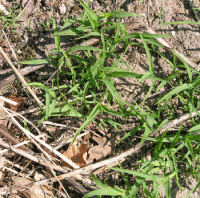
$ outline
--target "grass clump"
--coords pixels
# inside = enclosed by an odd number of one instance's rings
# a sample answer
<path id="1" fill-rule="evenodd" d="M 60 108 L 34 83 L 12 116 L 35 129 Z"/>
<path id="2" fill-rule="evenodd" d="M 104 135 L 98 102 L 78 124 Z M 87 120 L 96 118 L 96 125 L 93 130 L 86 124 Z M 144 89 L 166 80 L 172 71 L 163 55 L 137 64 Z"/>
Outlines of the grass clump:
<path id="1" fill-rule="evenodd" d="M 105 125 L 111 124 L 115 127 L 120 124 L 111 118 L 115 115 L 126 121 L 130 116 L 136 117 L 141 125 L 124 134 L 120 132 L 121 138 L 117 145 L 123 144 L 127 138 L 131 138 L 135 133 L 139 132 L 142 134 L 139 138 L 142 144 L 147 140 L 153 142 L 154 147 L 152 153 L 153 157 L 149 161 L 141 159 L 136 162 L 141 167 L 137 170 L 132 170 L 124 169 L 120 163 L 120 168 L 110 168 L 121 173 L 125 184 L 124 188 L 116 187 L 111 187 L 105 183 L 102 183 L 97 177 L 93 175 L 93 179 L 100 189 L 91 192 L 84 196 L 85 197 L 108 195 L 114 197 L 136 197 L 141 189 L 146 197 L 159 197 L 159 187 L 164 185 L 166 197 L 171 197 L 171 193 L 170 180 L 175 179 L 177 186 L 181 189 L 178 177 L 192 175 L 194 178 L 199 179 L 199 124 L 199 85 L 200 83 L 199 72 L 189 67 L 186 62 L 174 52 L 174 57 L 172 62 L 158 50 L 158 47 L 162 47 L 154 38 L 170 37 L 170 35 L 156 35 L 136 32 L 129 34 L 126 29 L 126 25 L 120 22 L 120 17 L 139 16 L 135 14 L 119 11 L 104 13 L 93 11 L 80 0 L 79 1 L 85 11 L 82 15 L 82 19 L 69 19 L 59 31 L 56 23 L 53 17 L 51 20 L 53 24 L 56 50 L 52 51 L 47 59 L 34 60 L 20 62 L 23 64 L 51 64 L 58 68 L 58 72 L 51 81 L 51 85 L 45 85 L 39 82 L 30 83 L 29 86 L 35 86 L 45 91 L 45 104 L 46 108 L 43 111 L 43 117 L 40 122 L 47 120 L 51 117 L 69 116 L 83 119 L 84 123 L 77 131 L 74 137 L 74 141 L 79 133 L 90 123 L 96 120 L 99 115 L 106 115 L 106 120 L 100 117 L 99 122 Z M 138 84 L 143 82 L 147 79 L 151 79 L 152 83 L 144 99 L 139 102 L 134 101 L 133 105 L 121 99 L 120 94 L 116 89 L 114 79 L 119 77 L 128 78 L 134 78 L 138 79 Z M 134 45 L 139 46 L 145 49 L 149 63 L 149 69 L 145 74 L 135 73 L 123 59 L 129 48 Z M 165 58 L 167 62 L 171 65 L 173 69 L 172 73 L 163 79 L 155 75 L 153 62 L 151 57 L 152 52 Z M 157 137 L 152 136 L 152 132 L 157 132 L 171 120 L 173 120 L 185 113 L 193 114 L 193 112 L 197 113 L 197 117 L 190 119 L 187 124 L 183 123 L 174 131 L 167 130 Z M 62 49 L 61 44 L 61 37 L 70 36 L 77 40 L 93 38 L 100 40 L 97 47 L 77 45 L 66 50 Z M 154 108 L 148 105 L 147 100 L 150 94 L 159 92 L 162 88 L 168 86 L 171 90 L 165 95 L 158 98 L 154 99 Z M 136 178 L 135 182 L 131 185 L 128 175 L 134 175 Z M 123 53 L 120 55 L 116 52 L 119 45 L 123 46 Z M 153 185 L 152 192 L 148 187 L 147 181 L 151 181 Z M 112 104 L 117 104 L 119 109 L 115 110 L 112 109 Z M 200 183 L 199 181 L 196 186 L 186 197 L 196 190 Z M 108 35 L 107 31 L 114 31 L 116 33 Z M 71 82 L 66 85 L 66 79 Z M 107 60 L 111 60 L 108 66 Z M 73 26 L 76 21 L 77 26 Z M 113 21 L 117 18 L 117 22 Z M 69 98 L 73 100 L 65 99 Z"/>

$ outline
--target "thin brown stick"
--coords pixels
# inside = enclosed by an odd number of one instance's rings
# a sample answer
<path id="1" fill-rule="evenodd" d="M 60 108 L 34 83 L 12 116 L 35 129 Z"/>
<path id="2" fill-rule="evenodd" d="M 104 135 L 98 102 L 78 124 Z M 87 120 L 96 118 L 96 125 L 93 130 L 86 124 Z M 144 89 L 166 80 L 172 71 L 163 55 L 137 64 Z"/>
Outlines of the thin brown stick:
<path id="1" fill-rule="evenodd" d="M 39 69 L 43 68 L 45 65 L 40 65 L 36 66 L 29 66 L 18 70 L 22 77 L 23 76 L 24 76 L 30 73 Z M 16 75 L 13 74 L 4 79 L 0 81 L 0 88 L 4 87 L 5 86 L 10 83 L 11 83 L 16 79 Z"/>
<path id="2" fill-rule="evenodd" d="M 26 82 L 19 72 L 12 63 L 2 48 L 1 46 L 0 48 L 0 52 L 9 64 L 10 66 L 18 77 L 20 81 L 21 81 L 23 85 L 24 85 L 28 84 Z M 27 87 L 28 90 L 33 97 L 35 99 L 39 106 L 44 106 L 43 104 L 32 90 L 30 87 Z"/>
<path id="3" fill-rule="evenodd" d="M 48 162 L 48 164 L 40 157 L 39 156 L 35 157 L 36 156 L 31 155 L 27 152 L 21 149 L 17 148 L 15 148 L 15 146 L 8 145 L 8 144 L 2 141 L 0 141 L 0 145 L 18 154 L 27 158 L 27 159 L 31 159 L 30 160 L 40 164 L 46 166 L 46 167 L 51 166 L 52 169 L 59 171 L 63 173 L 69 172 L 68 171 L 57 165 L 55 165 L 51 163 Z"/>
<path id="4" fill-rule="evenodd" d="M 31 133 L 20 125 L 17 121 L 7 110 L 7 109 L 0 104 L 0 106 L 11 118 L 13 123 L 23 131 L 26 135 L 26 136 L 30 138 L 30 137 L 34 139 L 31 141 L 35 140 L 41 144 L 45 147 L 51 152 L 55 154 L 61 158 L 61 159 L 67 163 L 72 167 L 76 169 L 80 167 L 78 166 L 73 162 L 66 157 L 55 149 L 46 143 L 36 136 Z M 36 146 L 40 147 L 39 145 Z"/>
<path id="5" fill-rule="evenodd" d="M 8 132 L 6 128 L 0 125 L 0 135 L 4 136 L 5 138 L 9 140 L 12 144 L 19 144 L 20 142 L 15 138 L 11 136 Z M 24 150 L 30 154 L 33 155 L 35 154 L 33 151 L 22 145 L 22 146 L 19 147 Z"/>
<path id="6" fill-rule="evenodd" d="M 10 43 L 8 38 L 3 29 L 2 32 L 3 33 L 5 38 L 6 38 L 8 44 L 12 52 L 14 58 L 17 63 L 18 61 L 18 59 L 16 54 L 13 48 Z M 20 68 L 19 64 L 18 67 L 19 68 Z"/>

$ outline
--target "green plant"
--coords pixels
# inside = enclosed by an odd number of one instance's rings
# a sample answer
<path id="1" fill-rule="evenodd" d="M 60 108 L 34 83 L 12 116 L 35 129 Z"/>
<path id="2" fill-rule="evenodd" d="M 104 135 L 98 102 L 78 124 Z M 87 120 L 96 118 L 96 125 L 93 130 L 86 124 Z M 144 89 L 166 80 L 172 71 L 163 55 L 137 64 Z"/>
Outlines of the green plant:
<path id="1" fill-rule="evenodd" d="M 121 140 L 116 144 L 120 145 L 128 138 L 138 132 L 143 134 L 138 137 L 141 141 L 141 145 L 145 141 L 152 141 L 154 146 L 151 160 L 137 160 L 140 166 L 139 170 L 135 171 L 123 169 L 121 163 L 119 168 L 111 168 L 112 170 L 121 172 L 125 184 L 124 188 L 110 186 L 101 182 L 95 175 L 93 179 L 100 188 L 85 195 L 85 197 L 107 195 L 114 197 L 136 197 L 142 187 L 145 197 L 158 197 L 159 187 L 164 185 L 166 194 L 166 197 L 171 197 L 170 181 L 173 177 L 180 189 L 179 179 L 180 174 L 190 174 L 197 178 L 199 178 L 199 138 L 199 117 L 191 119 L 189 128 L 185 125 L 181 125 L 175 133 L 167 130 L 157 137 L 152 137 L 151 134 L 158 131 L 170 121 L 176 118 L 177 114 L 174 110 L 178 100 L 182 112 L 191 113 L 195 112 L 199 116 L 198 108 L 199 110 L 200 100 L 195 96 L 199 95 L 199 87 L 200 81 L 199 72 L 194 69 L 190 68 L 187 64 L 179 55 L 174 52 L 173 62 L 171 61 L 160 52 L 156 47 L 162 47 L 154 38 L 170 37 L 170 35 L 165 35 L 141 33 L 136 32 L 128 35 L 125 24 L 120 23 L 120 17 L 139 16 L 135 14 L 119 11 L 104 13 L 93 11 L 80 0 L 81 5 L 85 11 L 81 19 L 68 19 L 59 32 L 56 22 L 52 17 L 51 21 L 54 29 L 54 36 L 56 49 L 50 53 L 48 59 L 43 59 L 19 62 L 23 64 L 51 64 L 58 68 L 58 73 L 53 79 L 51 85 L 45 85 L 39 82 L 30 83 L 29 86 L 35 86 L 45 91 L 45 109 L 43 109 L 43 117 L 40 122 L 47 120 L 53 116 L 57 117 L 66 116 L 81 118 L 84 122 L 74 136 L 73 142 L 77 136 L 89 123 L 94 121 L 98 115 L 117 116 L 125 120 L 131 116 L 136 117 L 141 125 L 122 135 Z M 115 86 L 114 79 L 120 77 L 138 79 L 138 85 L 148 79 L 153 81 L 145 97 L 140 103 L 135 101 L 132 105 L 121 99 L 120 95 Z M 148 71 L 144 74 L 139 74 L 133 71 L 123 59 L 129 48 L 134 45 L 141 47 L 145 50 L 149 63 Z M 85 46 L 78 46 L 63 50 L 60 45 L 62 36 L 71 36 L 77 40 L 93 38 L 98 38 L 99 43 L 99 47 Z M 151 54 L 152 52 L 162 57 L 170 64 L 173 69 L 172 73 L 163 79 L 156 76 L 154 72 L 154 67 Z M 154 100 L 155 108 L 151 108 L 146 101 L 153 91 L 156 93 L 166 86 L 171 88 L 167 94 Z M 115 128 L 119 123 L 111 119 L 101 119 L 103 124 L 111 123 Z M 124 52 L 119 56 L 116 50 L 119 44 L 123 46 Z M 130 183 L 127 175 L 134 175 L 136 179 L 133 184 Z M 146 180 L 150 180 L 154 186 L 152 191 L 148 188 L 148 184 Z M 111 107 L 113 103 L 118 104 L 118 110 L 113 110 Z M 109 35 L 105 33 L 109 30 L 115 30 L 115 34 Z M 105 64 L 108 59 L 112 60 L 109 66 Z M 66 84 L 66 79 L 71 79 L 71 84 Z M 198 187 L 200 183 L 198 183 L 191 193 Z M 116 17 L 118 19 L 117 23 L 113 22 Z M 160 21 L 161 20 L 162 9 L 160 13 Z M 76 22 L 77 26 L 71 27 Z M 65 98 L 73 98 L 71 101 Z M 186 164 L 187 161 L 187 166 L 180 168 Z M 161 171 L 162 175 L 157 174 Z M 141 42 L 135 42 L 136 39 Z"/>
<path id="2" fill-rule="evenodd" d="M 18 26 L 20 25 L 16 23 L 19 19 L 22 13 L 22 9 L 19 3 L 15 2 L 12 3 L 17 5 L 14 8 L 13 6 L 11 10 L 9 10 L 10 15 L 1 15 L 0 16 L 1 22 L 2 20 L 2 26 L 3 24 L 2 30 L 7 26 L 13 27 L 14 26 Z M 15 30 L 12 30 L 12 31 L 16 33 Z M 0 11 L 0 14 L 3 12 L 1 11 Z"/>
<path id="3" fill-rule="evenodd" d="M 160 23 L 162 23 L 162 16 L 164 9 L 164 7 L 162 7 L 159 13 L 157 13 L 158 16 L 160 20 Z"/>

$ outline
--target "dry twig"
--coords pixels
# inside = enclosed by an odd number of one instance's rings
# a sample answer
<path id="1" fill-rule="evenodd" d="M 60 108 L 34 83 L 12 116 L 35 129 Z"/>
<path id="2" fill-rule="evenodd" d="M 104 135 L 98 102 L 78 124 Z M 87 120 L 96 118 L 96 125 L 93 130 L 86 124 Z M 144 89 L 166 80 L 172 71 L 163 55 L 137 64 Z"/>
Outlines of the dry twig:
<path id="1" fill-rule="evenodd" d="M 3 50 L 1 46 L 0 48 L 0 52 L 9 64 L 10 66 L 16 74 L 21 82 L 22 82 L 23 86 L 24 85 L 28 84 L 26 82 L 19 72 L 12 63 L 6 54 Z M 38 104 L 40 106 L 44 106 L 43 104 L 32 90 L 30 87 L 27 87 L 28 90 L 31 94 Z"/>

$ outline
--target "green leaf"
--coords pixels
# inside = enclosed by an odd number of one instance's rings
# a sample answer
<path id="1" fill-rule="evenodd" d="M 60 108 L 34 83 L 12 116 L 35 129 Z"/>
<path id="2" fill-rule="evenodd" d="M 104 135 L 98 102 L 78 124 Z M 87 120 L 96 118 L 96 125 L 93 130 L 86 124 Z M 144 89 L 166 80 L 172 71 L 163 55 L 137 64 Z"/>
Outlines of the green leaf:
<path id="1" fill-rule="evenodd" d="M 137 127 L 133 129 L 123 136 L 117 143 L 118 144 L 130 136 L 138 132 L 139 131 L 144 129 L 144 127 L 142 126 L 138 126 L 140 127 Z"/>
<path id="2" fill-rule="evenodd" d="M 79 1 L 81 5 L 82 5 L 85 10 L 90 22 L 92 26 L 94 31 L 97 31 L 98 23 L 98 18 L 96 14 L 90 9 L 80 0 Z"/>
<path id="3" fill-rule="evenodd" d="M 140 17 L 144 17 L 144 16 L 134 13 L 129 12 L 115 11 L 113 13 L 112 11 L 110 16 L 111 18 L 115 18 L 130 17 L 134 17 L 135 16 Z"/>
<path id="4" fill-rule="evenodd" d="M 197 125 L 189 129 L 188 132 L 193 132 L 200 131 L 200 124 Z"/>
<path id="5" fill-rule="evenodd" d="M 196 22 L 186 21 L 179 21 L 177 22 L 172 22 L 162 23 L 159 25 L 172 25 L 185 24 L 196 25 L 200 25 L 200 22 Z"/>
<path id="6" fill-rule="evenodd" d="M 78 26 L 80 27 L 72 28 L 58 32 L 54 32 L 53 36 L 54 35 L 60 36 L 64 35 L 67 35 L 78 36 L 86 32 L 89 32 L 93 30 L 89 27 L 85 26 Z"/>
<path id="7" fill-rule="evenodd" d="M 154 70 L 153 65 L 151 54 L 147 45 L 141 33 L 140 35 L 141 39 L 143 42 L 144 47 L 149 61 L 149 70 L 150 74 L 153 74 Z"/>
<path id="8" fill-rule="evenodd" d="M 108 188 L 108 186 L 104 184 L 93 174 L 92 175 L 93 180 L 97 185 L 98 186 L 102 189 L 103 188 Z"/>
<path id="9" fill-rule="evenodd" d="M 122 176 L 124 181 L 126 185 L 128 190 L 131 190 L 131 188 L 128 180 L 125 174 L 122 172 Z M 122 169 L 123 168 L 121 162 L 120 164 L 120 160 L 119 162 L 118 160 L 120 168 Z"/>
<path id="10" fill-rule="evenodd" d="M 121 189 L 122 190 L 111 188 L 105 188 L 101 189 L 95 190 L 91 192 L 90 192 L 83 197 L 84 198 L 95 196 L 100 195 L 105 195 L 110 196 L 108 195 L 113 196 L 118 196 L 122 195 L 121 196 L 125 194 L 126 191 Z"/>
<path id="11" fill-rule="evenodd" d="M 74 136 L 74 137 L 70 145 L 72 145 L 74 142 L 79 133 L 93 120 L 97 115 L 99 112 L 99 104 L 97 104 L 93 109 L 89 115 L 86 120 L 77 131 Z"/>
<path id="12" fill-rule="evenodd" d="M 184 198 L 188 198 L 191 194 L 195 192 L 200 185 L 200 181 L 198 181 L 196 185 Z"/>
<path id="13" fill-rule="evenodd" d="M 167 100 L 172 97 L 172 96 L 181 92 L 182 91 L 193 87 L 193 85 L 191 84 L 184 84 L 182 85 L 178 87 L 177 87 L 171 91 L 158 101 L 157 103 L 161 103 L 162 101 Z"/>
<path id="14" fill-rule="evenodd" d="M 91 37 L 96 36 L 94 37 L 101 36 L 101 34 L 97 32 L 91 32 L 87 34 L 85 34 L 85 35 L 78 38 L 79 39 L 88 38 L 86 37 Z"/>
<path id="15" fill-rule="evenodd" d="M 173 149 L 177 143 L 180 137 L 180 136 L 182 129 L 183 124 L 182 123 L 176 134 L 174 137 L 174 138 L 170 146 L 171 149 Z"/>
<path id="16" fill-rule="evenodd" d="M 103 51 L 105 50 L 101 49 L 89 46 L 76 46 L 71 48 L 65 52 L 67 54 L 74 51 L 83 50 L 90 50 L 99 51 Z"/>
<path id="17" fill-rule="evenodd" d="M 187 137 L 186 142 L 186 144 L 190 153 L 194 159 L 194 154 L 193 147 L 191 142 Z"/>
<path id="18" fill-rule="evenodd" d="M 41 64 L 47 64 L 50 62 L 46 59 L 34 59 L 36 60 L 22 61 L 17 63 L 24 64 L 36 65 Z"/>
<path id="19" fill-rule="evenodd" d="M 18 21 L 22 14 L 22 9 L 20 5 L 20 11 L 16 18 L 12 21 L 12 25 L 14 25 L 14 23 Z"/>
<path id="20" fill-rule="evenodd" d="M 111 83 L 111 82 L 105 79 L 100 80 L 105 83 L 108 89 L 119 105 L 121 110 L 123 111 L 124 109 L 122 103 L 122 101 L 119 95 L 119 94 L 116 89 Z"/>
<path id="21" fill-rule="evenodd" d="M 141 177 L 149 180 L 153 180 L 152 175 L 147 174 L 137 171 L 123 169 L 117 168 L 109 168 L 116 171 L 117 171 L 126 173 Z M 154 175 L 154 177 L 156 181 L 156 182 L 160 182 L 164 180 L 165 179 L 167 178 L 163 176 Z"/>
<path id="22" fill-rule="evenodd" d="M 47 91 L 46 94 L 46 100 L 45 98 L 46 110 L 45 108 L 46 111 L 45 120 L 48 120 L 49 114 L 49 110 L 51 97 L 49 93 Z"/>
<path id="23" fill-rule="evenodd" d="M 54 40 L 56 47 L 58 51 L 59 53 L 60 51 L 60 42 L 61 44 L 60 36 L 58 35 L 54 35 Z M 54 31 L 54 34 L 58 32 L 59 32 L 57 26 L 57 24 L 54 18 L 52 18 Z"/>
<path id="24" fill-rule="evenodd" d="M 76 22 L 76 20 L 71 19 L 67 19 L 69 20 L 62 26 L 61 30 L 66 28 L 66 27 L 70 26 Z"/>

